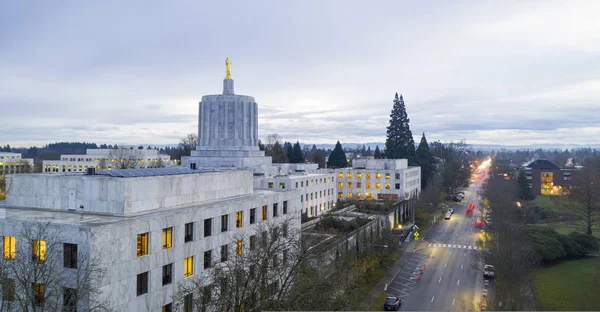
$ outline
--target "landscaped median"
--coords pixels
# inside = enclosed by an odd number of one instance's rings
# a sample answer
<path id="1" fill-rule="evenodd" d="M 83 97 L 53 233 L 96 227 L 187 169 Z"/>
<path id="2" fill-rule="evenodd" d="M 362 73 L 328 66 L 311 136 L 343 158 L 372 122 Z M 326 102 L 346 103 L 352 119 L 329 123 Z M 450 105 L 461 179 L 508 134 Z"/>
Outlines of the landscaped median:
<path id="1" fill-rule="evenodd" d="M 532 288 L 536 303 L 537 310 L 544 311 L 571 311 L 575 310 L 584 311 L 600 311 L 600 257 L 573 260 L 566 260 L 555 265 L 537 270 L 530 274 L 532 284 Z"/>

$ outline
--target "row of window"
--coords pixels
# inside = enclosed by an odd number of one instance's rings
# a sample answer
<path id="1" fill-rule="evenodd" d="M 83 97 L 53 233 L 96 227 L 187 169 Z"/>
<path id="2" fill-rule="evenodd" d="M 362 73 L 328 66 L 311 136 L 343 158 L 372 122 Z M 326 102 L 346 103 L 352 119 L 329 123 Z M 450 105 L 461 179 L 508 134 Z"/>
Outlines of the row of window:
<path id="1" fill-rule="evenodd" d="M 106 158 L 62 158 L 61 161 L 85 161 L 90 162 L 94 161 L 95 162 L 108 161 L 113 163 L 118 162 L 134 162 L 136 161 L 136 159 L 118 159 L 114 158 L 110 159 Z M 154 159 L 149 158 L 147 159 L 137 159 L 138 163 L 146 162 L 150 163 L 150 162 L 169 161 L 169 158 L 152 158 Z"/>
<path id="2" fill-rule="evenodd" d="M 63 243 L 63 264 L 65 268 L 77 268 L 77 244 Z M 3 255 L 4 259 L 9 260 L 15 260 L 17 255 L 16 252 L 16 236 L 3 236 Z M 46 260 L 46 240 L 32 240 L 32 259 L 36 261 L 40 261 L 42 262 Z"/>
<path id="3" fill-rule="evenodd" d="M 367 182 L 366 181 L 365 186 L 366 190 L 371 188 L 371 182 Z M 381 183 L 377 182 L 375 184 L 375 189 L 380 189 L 381 187 Z M 347 182 L 347 188 L 353 188 L 353 182 Z M 356 182 L 356 188 L 362 188 L 362 182 Z M 344 183 L 342 182 L 338 182 L 338 188 L 340 188 L 340 189 L 344 187 Z M 391 184 L 389 183 L 385 183 L 385 189 L 391 189 Z M 395 185 L 395 189 L 399 190 L 400 188 L 400 183 L 396 183 Z"/>
<path id="4" fill-rule="evenodd" d="M 325 190 L 322 190 L 317 193 L 317 192 L 312 193 L 308 193 L 304 195 L 301 195 L 300 200 L 301 198 L 301 202 L 308 201 L 309 199 L 309 194 L 310 196 L 310 200 L 312 200 L 318 198 L 322 198 L 323 196 L 327 196 L 335 194 L 333 189 L 327 189 L 327 191 L 325 195 Z"/>
<path id="5" fill-rule="evenodd" d="M 62 165 L 62 172 L 83 172 L 87 171 L 88 167 L 87 165 L 82 166 L 78 166 Z M 51 166 L 47 164 L 44 168 L 44 172 L 61 172 L 58 165 Z M 158 168 L 162 166 L 163 165 L 157 164 L 155 165 L 145 165 L 147 166 L 142 165 L 135 168 Z M 111 165 L 108 165 L 104 167 L 108 170 L 109 170 L 113 169 Z M 98 165 L 99 166 L 95 166 L 96 170 L 100 170 L 103 169 L 102 166 Z M 115 169 L 117 168 L 119 167 L 115 167 Z"/>
<path id="6" fill-rule="evenodd" d="M 149 249 L 148 245 L 150 232 L 137 234 L 137 255 L 138 257 L 146 255 L 149 253 Z M 173 247 L 173 227 L 163 228 L 162 235 L 162 249 L 168 249 Z M 184 225 L 184 243 L 190 242 L 194 240 L 194 228 L 195 222 L 191 222 Z M 204 220 L 204 226 L 203 237 L 211 237 L 213 233 L 213 218 L 208 218 Z M 226 232 L 230 230 L 229 214 L 225 214 L 220 217 L 221 226 L 220 233 Z M 235 228 L 243 228 L 243 219 L 244 211 L 239 211 L 235 213 Z M 251 225 L 257 222 L 257 208 L 252 208 L 249 212 L 248 223 Z M 266 204 L 261 207 L 261 212 L 260 219 L 264 221 L 268 220 L 268 208 Z M 271 214 L 273 218 L 280 216 L 279 215 L 279 206 L 277 202 L 272 205 Z M 283 201 L 281 213 L 284 215 L 288 214 L 288 201 Z"/>
<path id="7" fill-rule="evenodd" d="M 345 174 L 345 176 L 349 179 L 353 178 L 353 173 L 349 171 Z M 362 179 L 363 172 L 357 172 L 355 175 L 357 179 Z M 391 175 L 390 172 L 385 172 L 385 179 L 391 179 Z M 381 174 L 379 172 L 375 172 L 375 176 L 376 180 L 381 178 Z M 370 179 L 372 175 L 371 176 L 371 172 L 366 172 L 365 175 L 366 179 Z M 338 178 L 340 178 L 340 179 L 344 177 L 344 172 L 338 172 Z M 395 173 L 395 179 L 400 179 L 400 173 Z"/>
<path id="8" fill-rule="evenodd" d="M 20 156 L 0 156 L 0 159 L 19 159 L 22 157 Z"/>
<path id="9" fill-rule="evenodd" d="M 346 197 L 346 198 L 350 199 L 356 196 L 357 199 L 364 199 L 369 200 L 373 199 L 373 197 L 372 193 L 364 193 L 364 197 L 362 193 L 357 193 L 347 192 Z M 398 199 L 398 194 L 386 194 L 378 193 L 377 195 L 377 199 L 380 200 L 388 199 L 389 200 L 393 200 Z M 344 193 L 342 192 L 338 192 L 338 196 L 339 200 L 344 198 Z"/>
<path id="10" fill-rule="evenodd" d="M 77 310 L 77 289 L 69 288 L 63 287 L 63 310 L 61 311 L 76 312 Z M 46 284 L 40 283 L 32 283 L 32 291 L 34 295 L 33 300 L 33 305 L 40 307 L 44 306 L 45 300 Z M 4 278 L 2 282 L 2 299 L 7 301 L 11 301 L 15 300 L 15 280 L 10 278 Z"/>

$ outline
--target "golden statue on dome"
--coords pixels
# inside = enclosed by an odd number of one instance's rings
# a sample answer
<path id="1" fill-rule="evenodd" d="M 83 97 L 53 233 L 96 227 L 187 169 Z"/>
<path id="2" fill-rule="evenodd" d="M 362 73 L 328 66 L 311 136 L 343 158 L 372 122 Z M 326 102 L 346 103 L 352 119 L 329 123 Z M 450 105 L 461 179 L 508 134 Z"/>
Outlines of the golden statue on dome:
<path id="1" fill-rule="evenodd" d="M 226 56 L 225 66 L 226 64 L 226 74 L 225 79 L 232 79 L 231 74 L 231 61 Z"/>

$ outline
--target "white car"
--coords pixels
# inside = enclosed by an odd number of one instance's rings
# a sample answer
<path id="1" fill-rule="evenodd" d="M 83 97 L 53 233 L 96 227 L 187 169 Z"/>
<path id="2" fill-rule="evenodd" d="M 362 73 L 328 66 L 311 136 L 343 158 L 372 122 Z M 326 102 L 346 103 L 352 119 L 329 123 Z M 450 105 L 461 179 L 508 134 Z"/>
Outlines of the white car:
<path id="1" fill-rule="evenodd" d="M 447 212 L 444 219 L 448 220 L 449 219 L 451 218 L 451 213 Z"/>
<path id="2" fill-rule="evenodd" d="M 448 213 L 453 214 L 454 212 L 453 208 L 449 208 L 448 211 Z"/>

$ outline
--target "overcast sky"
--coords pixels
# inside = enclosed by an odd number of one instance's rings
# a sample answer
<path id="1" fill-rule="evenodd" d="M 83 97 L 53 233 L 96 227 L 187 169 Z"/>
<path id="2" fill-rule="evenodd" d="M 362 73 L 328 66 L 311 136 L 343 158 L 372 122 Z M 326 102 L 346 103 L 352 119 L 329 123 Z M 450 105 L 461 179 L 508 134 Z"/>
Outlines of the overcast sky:
<path id="1" fill-rule="evenodd" d="M 271 133 L 278 133 L 286 140 L 310 143 L 355 142 L 383 142 L 395 92 L 403 94 L 416 141 L 424 130 L 429 140 L 465 140 L 469 143 L 516 145 L 538 143 L 600 144 L 600 1 L 326 1 L 251 1 L 185 1 L 100 1 L 0 1 L 0 143 L 15 146 L 41 145 L 57 141 L 84 141 L 100 143 L 173 144 L 186 134 L 197 131 L 198 103 L 203 95 L 221 93 L 225 56 L 231 59 L 236 94 L 253 95 L 259 105 L 259 137 L 264 138 Z"/>

